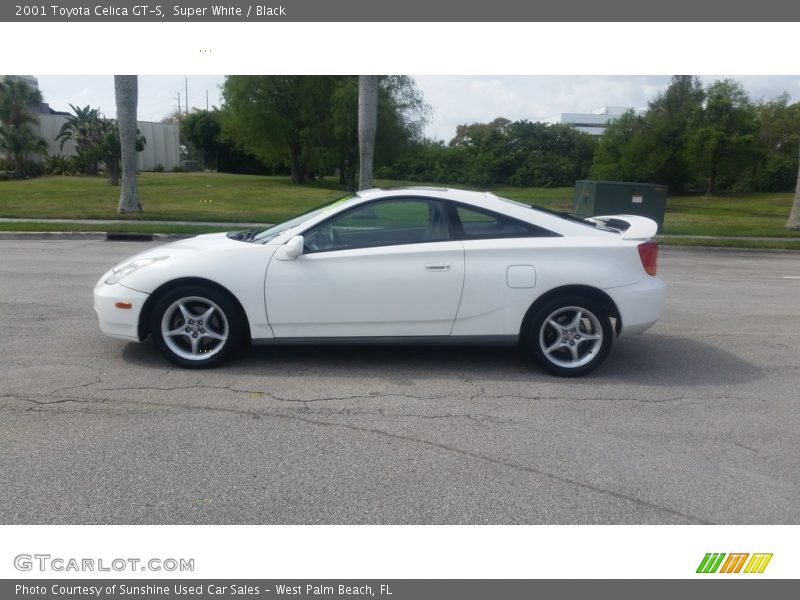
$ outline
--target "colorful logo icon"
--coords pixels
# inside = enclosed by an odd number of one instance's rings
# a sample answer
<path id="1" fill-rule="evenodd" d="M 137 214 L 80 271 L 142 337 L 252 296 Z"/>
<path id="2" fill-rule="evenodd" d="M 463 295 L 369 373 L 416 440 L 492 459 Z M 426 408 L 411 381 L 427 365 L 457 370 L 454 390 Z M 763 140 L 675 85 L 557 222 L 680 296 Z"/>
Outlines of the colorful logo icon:
<path id="1" fill-rule="evenodd" d="M 706 553 L 696 570 L 697 573 L 724 573 L 728 574 L 735 573 L 763 573 L 774 554 L 770 553 L 732 553 L 728 554 L 722 553 Z"/>

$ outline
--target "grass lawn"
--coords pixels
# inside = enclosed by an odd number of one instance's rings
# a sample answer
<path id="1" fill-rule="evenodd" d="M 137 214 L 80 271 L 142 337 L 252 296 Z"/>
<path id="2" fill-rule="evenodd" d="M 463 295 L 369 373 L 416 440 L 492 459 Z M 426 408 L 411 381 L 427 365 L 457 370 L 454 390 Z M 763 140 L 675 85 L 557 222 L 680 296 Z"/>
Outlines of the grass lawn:
<path id="1" fill-rule="evenodd" d="M 119 188 L 109 187 L 101 177 L 47 177 L 18 181 L 0 181 L 0 217 L 97 219 L 164 220 L 276 223 L 345 194 L 345 190 L 332 178 L 302 186 L 293 185 L 288 177 L 249 176 L 219 173 L 147 173 L 140 174 L 138 182 L 145 213 L 120 217 L 116 212 Z M 705 198 L 701 196 L 682 196 L 668 198 L 664 234 L 681 236 L 741 236 L 786 238 L 786 243 L 777 247 L 796 247 L 800 232 L 789 232 L 784 228 L 792 203 L 792 193 L 737 193 Z M 572 208 L 573 188 L 520 188 L 498 185 L 491 191 L 508 198 L 567 211 Z M 166 232 L 189 233 L 211 231 L 216 228 L 164 226 L 137 224 L 118 226 L 105 225 L 73 226 L 0 223 L 2 230 L 80 230 Z M 402 181 L 379 180 L 375 184 L 384 187 L 410 185 Z M 689 243 L 686 239 L 664 243 Z M 719 245 L 700 241 L 704 245 Z"/>
<path id="2" fill-rule="evenodd" d="M 800 238 L 800 232 L 792 232 L 784 228 L 793 202 L 793 193 L 737 193 L 735 194 L 722 194 L 709 198 L 698 196 L 684 196 L 668 198 L 665 219 L 665 234 L 678 235 L 747 236 Z"/>
<path id="3" fill-rule="evenodd" d="M 138 177 L 138 186 L 144 210 L 141 214 L 121 216 L 116 213 L 120 188 L 108 186 L 102 177 L 66 177 L 54 176 L 18 181 L 0 181 L 0 217 L 34 218 L 165 220 L 253 222 L 275 223 L 345 194 L 344 190 L 329 180 L 305 186 L 292 185 L 289 177 L 268 177 L 213 173 L 157 173 L 145 172 Z"/>

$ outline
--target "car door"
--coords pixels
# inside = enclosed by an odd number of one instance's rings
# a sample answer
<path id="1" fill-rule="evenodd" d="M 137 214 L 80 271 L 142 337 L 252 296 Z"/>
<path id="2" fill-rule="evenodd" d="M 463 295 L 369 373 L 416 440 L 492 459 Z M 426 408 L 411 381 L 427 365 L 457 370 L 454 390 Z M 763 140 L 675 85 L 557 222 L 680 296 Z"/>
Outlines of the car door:
<path id="1" fill-rule="evenodd" d="M 552 262 L 554 249 L 553 241 L 561 238 L 553 232 L 499 213 L 473 206 L 456 205 L 450 207 L 451 215 L 450 221 L 454 236 L 463 239 L 466 275 L 459 311 L 452 332 L 453 336 L 479 336 L 486 335 L 515 336 L 519 333 L 524 316 L 539 293 L 537 286 L 537 271 L 544 262 Z"/>
<path id="2" fill-rule="evenodd" d="M 402 197 L 379 200 L 358 206 L 318 224 L 304 232 L 304 252 L 294 260 L 272 259 L 267 270 L 265 293 L 268 318 L 275 338 L 438 336 L 449 336 L 457 312 L 464 279 L 464 250 L 461 241 L 452 240 L 443 203 L 434 199 Z"/>

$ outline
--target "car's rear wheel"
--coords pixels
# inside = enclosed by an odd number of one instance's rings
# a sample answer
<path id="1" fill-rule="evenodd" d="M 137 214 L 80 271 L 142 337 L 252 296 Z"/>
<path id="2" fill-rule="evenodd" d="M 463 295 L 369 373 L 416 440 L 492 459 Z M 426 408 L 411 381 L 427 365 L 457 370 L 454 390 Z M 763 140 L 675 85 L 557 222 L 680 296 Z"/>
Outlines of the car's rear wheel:
<path id="1" fill-rule="evenodd" d="M 578 376 L 583 375 L 597 368 L 607 357 L 613 338 L 613 330 L 608 312 L 596 303 L 587 298 L 576 296 L 558 298 L 541 307 L 534 317 L 527 332 L 527 341 L 538 361 L 547 371 L 560 376 Z"/>
<path id="2" fill-rule="evenodd" d="M 168 292 L 158 300 L 153 310 L 150 330 L 156 345 L 164 356 L 176 365 L 187 368 L 204 368 L 214 366 L 226 360 L 234 349 L 239 346 L 242 338 L 242 324 L 234 303 L 225 295 L 209 287 L 201 286 L 184 286 Z"/>

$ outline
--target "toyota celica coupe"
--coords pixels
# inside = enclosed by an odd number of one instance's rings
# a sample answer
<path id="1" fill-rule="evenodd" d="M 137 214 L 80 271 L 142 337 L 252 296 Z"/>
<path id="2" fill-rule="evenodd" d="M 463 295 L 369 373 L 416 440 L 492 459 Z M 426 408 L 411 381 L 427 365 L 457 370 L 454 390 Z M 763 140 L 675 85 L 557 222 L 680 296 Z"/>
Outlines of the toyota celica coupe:
<path id="1" fill-rule="evenodd" d="M 652 239 L 657 223 L 640 216 L 620 215 L 579 218 L 480 192 L 422 187 L 361 191 L 264 230 L 203 235 L 146 250 L 118 264 L 101 277 L 94 290 L 94 307 L 104 334 L 136 343 L 150 336 L 166 359 L 185 368 L 212 367 L 226 360 L 243 344 L 400 343 L 423 344 L 520 344 L 549 372 L 563 376 L 580 376 L 598 367 L 608 355 L 614 337 L 642 333 L 662 315 L 666 285 L 656 275 L 657 245 Z"/>

